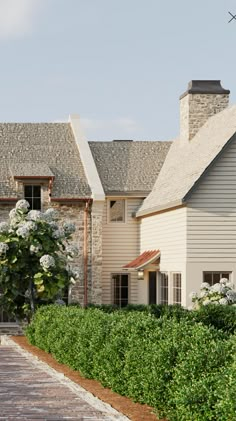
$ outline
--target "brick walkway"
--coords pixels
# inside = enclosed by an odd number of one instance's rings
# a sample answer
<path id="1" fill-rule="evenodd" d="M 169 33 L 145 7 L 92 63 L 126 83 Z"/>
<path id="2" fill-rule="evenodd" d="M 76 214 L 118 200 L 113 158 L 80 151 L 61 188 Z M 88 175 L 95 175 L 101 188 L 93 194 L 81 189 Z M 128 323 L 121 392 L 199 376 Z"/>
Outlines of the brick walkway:
<path id="1" fill-rule="evenodd" d="M 129 419 L 119 413 L 109 406 L 100 401 L 89 393 L 49 367 L 21 349 L 11 341 L 6 345 L 0 345 L 0 420 L 51 420 L 55 421 L 59 420 L 104 421 L 126 421 Z"/>

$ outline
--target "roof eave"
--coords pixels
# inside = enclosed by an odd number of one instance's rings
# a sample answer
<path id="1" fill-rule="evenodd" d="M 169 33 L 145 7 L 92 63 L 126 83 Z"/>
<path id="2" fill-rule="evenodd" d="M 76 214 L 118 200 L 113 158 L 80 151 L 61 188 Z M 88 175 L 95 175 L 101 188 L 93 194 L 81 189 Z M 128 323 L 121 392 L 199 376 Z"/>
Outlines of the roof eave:
<path id="1" fill-rule="evenodd" d="M 156 206 L 146 209 L 142 210 L 137 212 L 136 215 L 137 218 L 151 216 L 151 215 L 169 211 L 177 209 L 181 207 L 185 207 L 186 205 L 183 199 L 181 200 L 179 200 L 171 202 L 168 203 L 160 206 Z"/>

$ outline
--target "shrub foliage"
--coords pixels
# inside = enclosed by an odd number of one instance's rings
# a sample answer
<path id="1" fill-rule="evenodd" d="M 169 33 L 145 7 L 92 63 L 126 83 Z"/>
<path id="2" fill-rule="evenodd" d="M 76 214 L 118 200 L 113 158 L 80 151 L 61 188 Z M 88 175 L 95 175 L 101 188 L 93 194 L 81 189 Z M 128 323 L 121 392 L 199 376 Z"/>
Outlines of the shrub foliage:
<path id="1" fill-rule="evenodd" d="M 159 416 L 164 416 L 173 421 L 206 421 L 211 420 L 232 421 L 236 419 L 236 404 L 235 400 L 236 386 L 236 335 L 230 335 L 229 318 L 235 319 L 235 312 L 228 313 L 229 307 L 221 306 L 221 314 L 214 313 L 215 317 L 222 316 L 224 311 L 227 328 L 222 332 L 222 322 L 217 324 L 220 329 L 212 327 L 213 314 L 198 312 L 190 312 L 174 309 L 165 310 L 165 316 L 156 317 L 158 312 L 146 308 L 138 311 L 105 311 L 95 308 L 83 309 L 75 306 L 67 307 L 53 305 L 39 308 L 26 333 L 31 343 L 53 354 L 58 361 L 67 364 L 87 377 L 97 379 L 104 385 L 123 395 L 129 396 L 135 400 L 152 406 L 156 409 Z M 211 306 L 207 306 L 209 313 Z M 205 324 L 198 321 L 202 319 Z"/>

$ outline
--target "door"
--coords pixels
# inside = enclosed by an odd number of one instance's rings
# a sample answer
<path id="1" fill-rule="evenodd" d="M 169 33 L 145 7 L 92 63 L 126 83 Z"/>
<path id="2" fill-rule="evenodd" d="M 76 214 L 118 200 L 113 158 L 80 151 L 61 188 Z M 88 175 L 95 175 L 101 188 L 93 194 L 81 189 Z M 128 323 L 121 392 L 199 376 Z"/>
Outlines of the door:
<path id="1" fill-rule="evenodd" d="M 150 272 L 149 273 L 149 304 L 156 304 L 157 302 L 156 298 L 157 288 L 157 272 L 153 271 L 152 271 Z"/>

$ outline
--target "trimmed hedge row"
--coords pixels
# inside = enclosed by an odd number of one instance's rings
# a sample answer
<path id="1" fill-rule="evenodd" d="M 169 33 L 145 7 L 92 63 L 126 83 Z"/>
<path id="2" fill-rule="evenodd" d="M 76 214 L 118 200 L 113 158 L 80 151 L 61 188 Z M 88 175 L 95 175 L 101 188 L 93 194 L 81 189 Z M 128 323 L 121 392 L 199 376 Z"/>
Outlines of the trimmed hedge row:
<path id="1" fill-rule="evenodd" d="M 197 323 L 193 320 L 162 317 L 158 319 L 151 314 L 137 311 L 124 312 L 120 311 L 109 313 L 96 309 L 84 309 L 51 305 L 39 308 L 26 333 L 27 337 L 32 344 L 53 354 L 58 361 L 68 365 L 86 377 L 97 379 L 104 385 L 123 395 L 129 396 L 135 400 L 155 407 L 160 416 L 165 416 L 172 421 L 206 421 L 210 420 L 231 421 L 236 420 L 236 336 L 227 334 L 220 330 Z M 202 314 L 208 319 L 209 314 Z"/>
<path id="2" fill-rule="evenodd" d="M 178 305 L 133 305 L 131 304 L 121 309 L 114 305 L 89 305 L 89 308 L 96 308 L 106 313 L 111 313 L 119 311 L 127 313 L 132 311 L 141 312 L 155 316 L 157 318 L 164 317 L 168 319 L 174 319 L 178 321 L 184 319 L 198 323 L 200 322 L 207 326 L 212 326 L 229 334 L 236 333 L 236 307 L 232 306 L 214 305 L 203 306 L 197 311 L 190 311 Z"/>
<path id="3" fill-rule="evenodd" d="M 104 385 L 123 395 L 129 396 L 135 400 L 153 406 L 160 416 L 165 416 L 172 421 L 206 421 L 210 420 L 231 421 L 236 420 L 236 356 L 236 336 L 230 336 L 221 331 L 190 320 L 162 317 L 158 319 L 149 314 L 135 311 L 106 313 L 97 309 L 85 309 L 51 305 L 39 309 L 26 332 L 27 337 L 31 343 L 53 354 L 58 361 L 68 365 L 86 377 L 97 379 Z"/>

